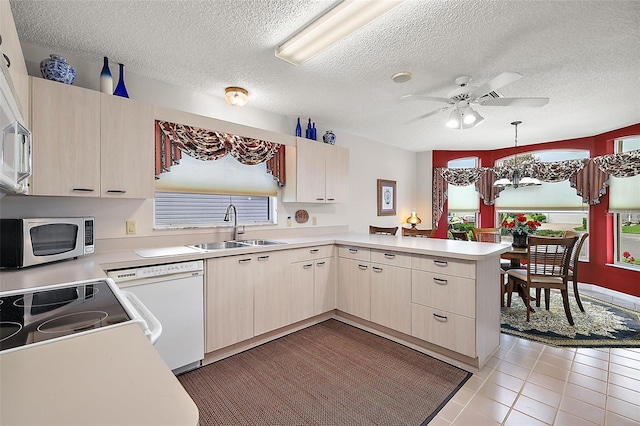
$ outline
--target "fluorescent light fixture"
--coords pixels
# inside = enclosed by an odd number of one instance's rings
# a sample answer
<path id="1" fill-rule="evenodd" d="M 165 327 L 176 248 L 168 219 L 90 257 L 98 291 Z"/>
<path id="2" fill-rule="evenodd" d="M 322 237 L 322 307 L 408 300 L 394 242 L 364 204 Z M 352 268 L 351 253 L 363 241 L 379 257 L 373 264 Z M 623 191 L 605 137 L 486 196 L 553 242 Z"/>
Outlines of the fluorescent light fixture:
<path id="1" fill-rule="evenodd" d="M 317 54 L 358 30 L 384 14 L 404 1 L 402 0 L 344 0 L 276 49 L 275 56 L 294 65 L 298 66 Z"/>

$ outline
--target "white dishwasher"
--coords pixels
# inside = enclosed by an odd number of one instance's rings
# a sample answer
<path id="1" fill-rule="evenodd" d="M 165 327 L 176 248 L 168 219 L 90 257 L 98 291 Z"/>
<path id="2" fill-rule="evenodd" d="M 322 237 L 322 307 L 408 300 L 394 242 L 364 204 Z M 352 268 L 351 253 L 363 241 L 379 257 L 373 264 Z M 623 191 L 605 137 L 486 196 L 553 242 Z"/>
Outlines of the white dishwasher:
<path id="1" fill-rule="evenodd" d="M 201 364 L 204 354 L 204 262 L 199 260 L 108 271 L 108 276 L 114 280 L 120 288 L 130 292 L 137 296 L 159 321 L 162 326 L 162 334 L 154 346 L 163 359 L 173 372 L 177 374 L 196 368 Z"/>

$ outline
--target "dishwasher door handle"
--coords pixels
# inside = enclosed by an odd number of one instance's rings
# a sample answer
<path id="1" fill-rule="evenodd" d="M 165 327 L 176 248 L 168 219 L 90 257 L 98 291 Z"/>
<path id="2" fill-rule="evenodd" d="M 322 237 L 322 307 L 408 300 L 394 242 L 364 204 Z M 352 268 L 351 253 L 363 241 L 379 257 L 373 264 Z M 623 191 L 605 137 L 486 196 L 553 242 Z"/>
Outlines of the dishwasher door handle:
<path id="1" fill-rule="evenodd" d="M 122 292 L 125 297 L 131 306 L 133 307 L 134 313 L 138 315 L 137 319 L 146 323 L 146 330 L 143 330 L 145 334 L 152 344 L 155 344 L 159 338 L 162 332 L 162 326 L 160 322 L 139 299 L 136 295 L 131 292 L 122 290 Z"/>

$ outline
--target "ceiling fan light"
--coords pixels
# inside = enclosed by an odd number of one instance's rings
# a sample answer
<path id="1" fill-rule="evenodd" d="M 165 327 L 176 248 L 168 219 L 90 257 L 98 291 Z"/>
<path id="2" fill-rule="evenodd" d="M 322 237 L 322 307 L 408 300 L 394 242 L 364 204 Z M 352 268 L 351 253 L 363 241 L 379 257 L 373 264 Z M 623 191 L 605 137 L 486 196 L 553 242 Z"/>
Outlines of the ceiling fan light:
<path id="1" fill-rule="evenodd" d="M 466 124 L 472 124 L 476 122 L 477 118 L 477 117 L 471 107 L 466 107 L 461 110 L 461 115 L 463 118 L 463 122 Z"/>
<path id="2" fill-rule="evenodd" d="M 450 128 L 459 128 L 460 126 L 460 118 L 457 110 L 453 110 L 449 116 L 449 118 L 447 122 L 446 121 L 446 126 Z"/>

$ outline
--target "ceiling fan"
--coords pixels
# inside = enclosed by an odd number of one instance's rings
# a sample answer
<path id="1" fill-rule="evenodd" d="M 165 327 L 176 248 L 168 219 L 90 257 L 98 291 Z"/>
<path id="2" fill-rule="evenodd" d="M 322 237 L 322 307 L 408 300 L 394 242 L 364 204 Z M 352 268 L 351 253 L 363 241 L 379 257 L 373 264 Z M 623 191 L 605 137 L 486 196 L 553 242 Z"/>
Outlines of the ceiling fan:
<path id="1" fill-rule="evenodd" d="M 466 129 L 476 126 L 485 120 L 478 112 L 471 107 L 472 104 L 484 106 L 507 106 L 530 107 L 542 107 L 549 102 L 549 98 L 534 98 L 530 97 L 508 98 L 502 97 L 494 91 L 522 78 L 522 74 L 511 72 L 505 72 L 478 87 L 469 85 L 471 76 L 460 76 L 455 81 L 457 88 L 449 92 L 446 98 L 420 95 L 405 95 L 401 98 L 417 99 L 445 103 L 449 105 L 432 111 L 410 120 L 407 124 L 421 120 L 435 114 L 453 109 L 446 124 L 449 128 Z"/>

